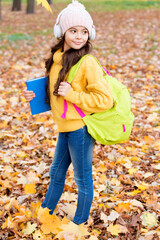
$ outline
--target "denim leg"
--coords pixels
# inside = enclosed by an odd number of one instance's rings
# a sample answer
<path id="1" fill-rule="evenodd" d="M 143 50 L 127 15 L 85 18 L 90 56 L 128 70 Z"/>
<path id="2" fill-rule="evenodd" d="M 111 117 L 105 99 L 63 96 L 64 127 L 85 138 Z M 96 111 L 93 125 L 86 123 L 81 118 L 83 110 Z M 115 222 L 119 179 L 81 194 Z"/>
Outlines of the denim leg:
<path id="1" fill-rule="evenodd" d="M 66 133 L 59 133 L 59 135 L 56 148 L 55 151 L 54 157 L 50 168 L 50 181 L 48 190 L 46 194 L 45 199 L 41 206 L 44 208 L 46 207 L 50 209 L 50 214 L 52 214 L 63 192 L 65 181 L 66 173 L 69 166 L 71 162 L 70 155 L 68 147 L 68 142 Z"/>
<path id="2" fill-rule="evenodd" d="M 75 181 L 78 186 L 78 199 L 76 212 L 74 217 L 73 222 L 79 225 L 80 224 L 87 221 L 89 217 L 90 210 L 93 199 L 93 189 L 92 168 L 92 162 L 93 152 L 94 140 L 87 131 L 87 130 L 86 126 L 74 132 L 70 132 L 68 136 L 69 136 L 68 140 L 69 148 L 72 164 L 73 164 L 74 174 Z"/>

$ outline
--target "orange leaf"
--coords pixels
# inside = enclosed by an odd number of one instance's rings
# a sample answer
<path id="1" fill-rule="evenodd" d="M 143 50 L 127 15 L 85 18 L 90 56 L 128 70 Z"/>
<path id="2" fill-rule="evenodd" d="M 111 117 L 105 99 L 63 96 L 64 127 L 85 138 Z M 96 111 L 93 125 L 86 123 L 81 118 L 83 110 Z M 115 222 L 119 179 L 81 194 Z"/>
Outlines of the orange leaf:
<path id="1" fill-rule="evenodd" d="M 154 140 L 154 139 L 148 136 L 145 136 L 144 139 L 145 143 L 148 144 L 152 144 Z"/>
<path id="2" fill-rule="evenodd" d="M 121 202 L 123 203 L 119 203 L 117 207 L 115 207 L 116 211 L 119 212 L 127 211 L 127 213 L 130 209 L 131 203 L 125 203 Z"/>

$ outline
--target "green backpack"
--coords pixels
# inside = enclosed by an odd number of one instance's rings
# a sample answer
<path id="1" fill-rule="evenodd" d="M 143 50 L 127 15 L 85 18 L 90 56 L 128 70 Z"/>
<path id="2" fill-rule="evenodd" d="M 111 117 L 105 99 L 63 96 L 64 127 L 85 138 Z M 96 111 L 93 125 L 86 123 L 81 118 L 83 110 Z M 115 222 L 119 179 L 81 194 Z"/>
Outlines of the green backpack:
<path id="1" fill-rule="evenodd" d="M 108 72 L 101 66 L 97 59 L 96 60 L 102 68 L 105 75 L 104 77 L 111 88 L 112 94 L 114 100 L 114 104 L 112 108 L 104 112 L 96 113 L 91 114 L 86 116 L 75 104 L 73 104 L 75 108 L 82 118 L 87 127 L 87 129 L 90 134 L 95 140 L 104 145 L 110 145 L 122 142 L 123 141 L 128 140 L 131 133 L 132 128 L 134 119 L 134 115 L 131 111 L 131 102 L 130 95 L 129 91 L 126 86 L 125 86 L 116 79 L 110 76 Z M 86 55 L 80 59 L 78 63 L 73 66 L 70 71 L 67 81 L 69 83 L 71 83 L 75 76 L 79 68 L 81 63 Z"/>

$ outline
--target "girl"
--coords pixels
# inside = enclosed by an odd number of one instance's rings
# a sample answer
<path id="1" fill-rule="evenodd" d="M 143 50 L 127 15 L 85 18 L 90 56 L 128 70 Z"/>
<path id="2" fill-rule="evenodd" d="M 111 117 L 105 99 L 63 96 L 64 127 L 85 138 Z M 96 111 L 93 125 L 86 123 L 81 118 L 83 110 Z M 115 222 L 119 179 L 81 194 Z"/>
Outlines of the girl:
<path id="1" fill-rule="evenodd" d="M 93 198 L 92 160 L 93 147 L 95 142 L 88 132 L 86 127 L 82 119 L 74 108 L 73 103 L 77 105 L 86 115 L 96 112 L 101 112 L 111 108 L 113 104 L 113 101 L 110 88 L 103 77 L 103 72 L 101 68 L 93 57 L 88 55 L 84 58 L 78 71 L 70 86 L 66 81 L 69 71 L 82 57 L 91 51 L 91 45 L 90 40 L 95 39 L 95 31 L 92 19 L 89 13 L 85 10 L 84 6 L 76 1 L 73 2 L 59 14 L 54 29 L 54 35 L 60 40 L 57 44 L 51 48 L 51 56 L 46 62 L 46 71 L 48 78 L 48 83 L 47 92 L 50 102 L 52 112 L 58 127 L 59 135 L 53 161 L 50 168 L 50 184 L 42 206 L 44 208 L 46 207 L 50 209 L 50 214 L 52 214 L 63 192 L 66 174 L 68 168 L 71 163 L 73 164 L 74 174 L 75 181 L 78 187 L 78 198 L 77 207 L 73 222 L 78 225 L 87 221 L 88 219 Z M 24 95 L 28 101 L 31 101 L 35 96 L 34 92 L 25 90 Z M 66 101 L 68 106 L 65 118 L 63 117 L 64 107 L 64 100 Z"/>

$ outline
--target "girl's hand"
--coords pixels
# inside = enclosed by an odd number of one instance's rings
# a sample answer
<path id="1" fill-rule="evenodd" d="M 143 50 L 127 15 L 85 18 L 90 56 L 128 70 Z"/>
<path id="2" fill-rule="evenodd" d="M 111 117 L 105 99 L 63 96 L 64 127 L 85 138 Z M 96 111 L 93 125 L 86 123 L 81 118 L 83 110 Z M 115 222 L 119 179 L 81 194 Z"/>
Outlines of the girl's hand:
<path id="1" fill-rule="evenodd" d="M 35 96 L 35 93 L 32 91 L 27 90 L 23 90 L 23 94 L 27 101 L 31 101 Z"/>
<path id="2" fill-rule="evenodd" d="M 71 85 L 69 83 L 65 82 L 61 82 L 59 87 L 58 90 L 58 94 L 64 97 L 66 96 L 68 92 L 71 88 Z"/>

